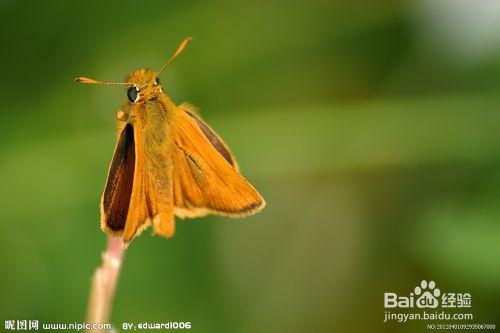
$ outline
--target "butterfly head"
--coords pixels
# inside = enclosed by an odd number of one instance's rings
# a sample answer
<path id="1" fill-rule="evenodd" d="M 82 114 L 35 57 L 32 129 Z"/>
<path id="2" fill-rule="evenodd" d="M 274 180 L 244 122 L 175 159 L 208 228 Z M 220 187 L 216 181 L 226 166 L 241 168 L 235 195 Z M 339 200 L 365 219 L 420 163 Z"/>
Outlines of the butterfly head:
<path id="1" fill-rule="evenodd" d="M 141 69 L 135 71 L 128 75 L 127 80 L 131 85 L 127 90 L 127 97 L 130 103 L 138 103 L 157 98 L 159 94 L 163 93 L 162 86 L 156 72 L 154 72 L 149 69 Z"/>

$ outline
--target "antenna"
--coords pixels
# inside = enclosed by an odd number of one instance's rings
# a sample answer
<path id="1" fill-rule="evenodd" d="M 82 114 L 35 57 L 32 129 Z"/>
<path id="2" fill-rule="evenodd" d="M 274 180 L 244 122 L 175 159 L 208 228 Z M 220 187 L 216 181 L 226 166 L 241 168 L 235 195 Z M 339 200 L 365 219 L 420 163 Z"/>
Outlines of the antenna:
<path id="1" fill-rule="evenodd" d="M 184 49 L 187 45 L 192 39 L 192 37 L 187 37 L 189 38 L 184 39 L 175 52 L 170 58 L 167 62 L 161 69 L 156 72 L 156 76 L 159 76 L 161 72 L 163 72 L 173 61 Z"/>
<path id="2" fill-rule="evenodd" d="M 75 78 L 74 81 L 77 82 L 89 84 L 108 85 L 118 85 L 122 86 L 124 85 L 129 86 L 133 86 L 134 84 L 135 83 L 123 82 L 105 82 L 99 81 L 92 79 L 84 77 L 77 77 L 79 78 Z"/>

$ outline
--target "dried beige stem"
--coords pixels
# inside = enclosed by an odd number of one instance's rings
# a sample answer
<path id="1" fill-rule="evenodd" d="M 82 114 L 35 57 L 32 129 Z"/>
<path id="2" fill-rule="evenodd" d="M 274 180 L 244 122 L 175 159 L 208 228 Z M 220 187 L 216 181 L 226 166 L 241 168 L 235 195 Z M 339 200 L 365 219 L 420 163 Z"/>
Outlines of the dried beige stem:
<path id="1" fill-rule="evenodd" d="M 86 323 L 109 323 L 110 315 L 116 286 L 121 266 L 125 248 L 121 237 L 108 237 L 106 250 L 102 255 L 102 262 L 101 266 L 97 268 L 94 274 L 90 291 L 87 313 Z M 86 332 L 102 332 L 102 330 L 91 330 Z"/>

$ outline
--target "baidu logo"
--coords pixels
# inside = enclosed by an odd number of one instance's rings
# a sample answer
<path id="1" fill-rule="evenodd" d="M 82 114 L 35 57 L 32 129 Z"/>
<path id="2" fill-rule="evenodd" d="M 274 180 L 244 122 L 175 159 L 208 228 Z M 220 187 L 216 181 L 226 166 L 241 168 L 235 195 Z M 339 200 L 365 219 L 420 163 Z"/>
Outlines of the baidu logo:
<path id="1" fill-rule="evenodd" d="M 471 308 L 471 293 L 456 293 L 452 292 L 444 293 L 436 287 L 436 283 L 433 281 L 422 280 L 413 290 L 413 292 L 403 296 L 393 292 L 388 292 L 384 293 L 384 308 L 429 308 L 434 309 L 440 306 L 442 308 Z"/>

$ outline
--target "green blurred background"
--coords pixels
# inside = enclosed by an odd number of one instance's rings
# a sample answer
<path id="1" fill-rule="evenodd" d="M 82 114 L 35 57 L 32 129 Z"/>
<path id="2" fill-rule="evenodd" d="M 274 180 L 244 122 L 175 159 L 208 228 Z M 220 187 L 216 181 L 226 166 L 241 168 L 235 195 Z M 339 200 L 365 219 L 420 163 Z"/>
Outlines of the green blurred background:
<path id="1" fill-rule="evenodd" d="M 126 97 L 124 88 L 77 85 L 71 80 L 78 75 L 116 82 L 138 67 L 160 68 L 184 37 L 193 36 L 193 42 L 162 77 L 166 92 L 178 103 L 188 100 L 199 107 L 203 116 L 234 150 L 245 176 L 260 190 L 269 205 L 261 214 L 238 221 L 217 217 L 178 222 L 175 238 L 167 240 L 144 233 L 128 247 L 111 322 L 141 322 L 192 321 L 194 332 L 253 332 L 423 331 L 426 321 L 384 324 L 383 292 L 409 293 L 422 279 L 434 280 L 442 291 L 472 293 L 473 323 L 500 323 L 500 64 L 500 4 L 495 1 L 426 0 L 361 2 L 309 1 L 2 1 L 0 5 L 1 67 L 0 176 L 0 319 L 37 319 L 43 322 L 83 322 L 90 280 L 105 245 L 105 234 L 100 231 L 98 206 L 115 140 L 115 111 Z"/>

